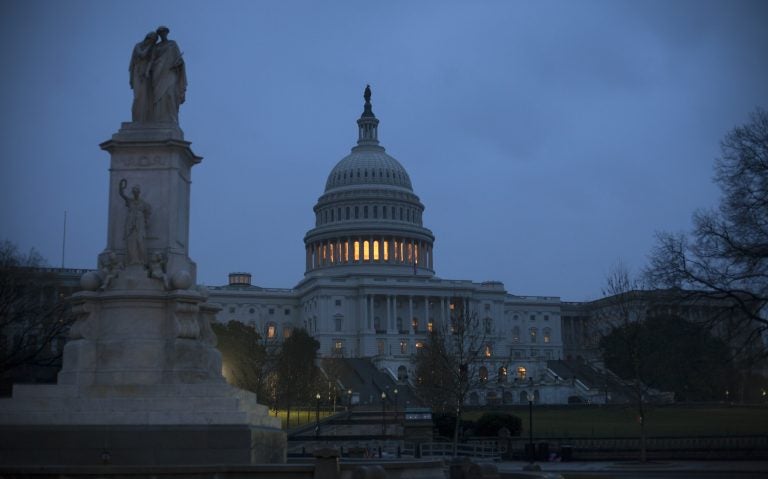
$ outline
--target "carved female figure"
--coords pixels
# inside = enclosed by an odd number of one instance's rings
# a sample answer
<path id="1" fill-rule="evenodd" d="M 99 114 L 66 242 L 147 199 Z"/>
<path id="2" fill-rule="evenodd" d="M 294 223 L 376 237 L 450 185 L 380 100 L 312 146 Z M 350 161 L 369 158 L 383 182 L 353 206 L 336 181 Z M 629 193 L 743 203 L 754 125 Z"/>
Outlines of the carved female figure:
<path id="1" fill-rule="evenodd" d="M 136 184 L 132 189 L 132 197 L 128 197 L 124 191 L 127 186 L 127 180 L 122 179 L 119 184 L 119 194 L 123 198 L 128 209 L 125 224 L 124 236 L 126 243 L 126 249 L 127 253 L 126 264 L 138 264 L 147 265 L 146 242 L 146 233 L 151 209 L 150 205 L 140 198 L 140 188 Z"/>
<path id="2" fill-rule="evenodd" d="M 137 122 L 143 122 L 150 121 L 152 117 L 152 108 L 153 104 L 152 95 L 152 85 L 149 76 L 149 69 L 152 56 L 152 50 L 158 39 L 158 33 L 153 31 L 148 33 L 145 37 L 143 41 L 136 44 L 133 50 L 129 66 L 129 83 L 134 93 L 134 98 L 132 106 L 132 121 Z"/>
<path id="3" fill-rule="evenodd" d="M 168 27 L 160 26 L 157 30 L 160 40 L 153 49 L 150 68 L 151 72 L 153 103 L 152 120 L 160 122 L 171 122 L 178 123 L 178 113 L 180 104 L 184 103 L 187 84 L 185 66 L 181 51 L 175 41 L 166 39 L 169 32 Z"/>

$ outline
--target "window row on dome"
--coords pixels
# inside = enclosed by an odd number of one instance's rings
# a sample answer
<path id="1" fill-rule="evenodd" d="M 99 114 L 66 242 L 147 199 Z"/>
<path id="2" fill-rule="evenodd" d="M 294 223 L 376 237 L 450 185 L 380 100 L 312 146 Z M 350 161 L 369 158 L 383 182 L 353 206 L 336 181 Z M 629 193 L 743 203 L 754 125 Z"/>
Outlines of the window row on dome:
<path id="1" fill-rule="evenodd" d="M 334 207 L 324 208 L 317 212 L 316 224 L 318 226 L 343 221 L 366 219 L 379 219 L 401 221 L 422 225 L 422 219 L 421 211 L 417 208 L 400 207 L 381 205 L 360 205 L 356 206 Z"/>
<path id="2" fill-rule="evenodd" d="M 355 182 L 359 179 L 377 179 L 381 181 L 385 181 L 389 179 L 397 180 L 399 183 L 408 184 L 408 177 L 402 172 L 393 170 L 378 168 L 367 169 L 369 168 L 358 168 L 354 170 L 346 170 L 342 172 L 337 172 L 334 178 L 334 183 L 341 184 L 348 182 Z"/>
<path id="3" fill-rule="evenodd" d="M 314 242 L 306 246 L 307 271 L 326 266 L 361 263 L 370 263 L 405 264 L 433 269 L 433 260 L 432 245 L 428 242 L 399 237 L 388 237 L 346 238 Z"/>

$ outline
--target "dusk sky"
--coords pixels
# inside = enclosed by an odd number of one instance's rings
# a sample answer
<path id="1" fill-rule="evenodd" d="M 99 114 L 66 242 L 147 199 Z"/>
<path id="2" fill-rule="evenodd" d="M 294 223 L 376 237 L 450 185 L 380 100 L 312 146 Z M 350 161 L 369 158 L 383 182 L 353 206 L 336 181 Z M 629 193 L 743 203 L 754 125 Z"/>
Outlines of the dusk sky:
<path id="1" fill-rule="evenodd" d="M 179 123 L 203 162 L 193 169 L 190 255 L 198 264 L 198 282 L 210 285 L 225 284 L 230 271 L 250 271 L 257 286 L 291 288 L 303 277 L 305 262 L 303 236 L 314 224 L 313 205 L 322 193 L 328 173 L 355 143 L 365 84 L 371 84 L 381 143 L 408 170 L 416 193 L 426 207 L 423 225 L 434 232 L 436 274 L 445 279 L 500 280 L 511 294 L 556 296 L 575 301 L 599 298 L 608 271 L 619 260 L 638 273 L 644 266 L 657 231 L 688 231 L 694 210 L 715 207 L 720 193 L 711 178 L 721 138 L 758 107 L 768 108 L 768 2 L 764 1 L 313 1 L 0 1 L 0 238 L 13 241 L 23 250 L 37 248 L 52 266 L 61 266 L 63 217 L 68 212 L 65 267 L 93 268 L 106 242 L 109 155 L 97 147 L 130 119 L 129 59 L 134 44 L 162 23 L 184 53 L 189 84 Z"/>

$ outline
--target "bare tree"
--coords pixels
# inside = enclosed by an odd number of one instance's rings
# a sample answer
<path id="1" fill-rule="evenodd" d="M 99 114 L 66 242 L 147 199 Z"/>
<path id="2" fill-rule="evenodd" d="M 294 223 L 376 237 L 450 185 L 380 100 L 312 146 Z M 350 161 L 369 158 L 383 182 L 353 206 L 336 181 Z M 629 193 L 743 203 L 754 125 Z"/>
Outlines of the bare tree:
<path id="1" fill-rule="evenodd" d="M 722 191 L 718 209 L 697 211 L 694 215 L 694 228 L 690 235 L 663 232 L 659 234 L 646 273 L 652 284 L 663 287 L 678 287 L 687 290 L 689 296 L 710 299 L 727 300 L 738 314 L 723 315 L 720 319 L 731 322 L 727 326 L 732 337 L 741 339 L 744 362 L 768 356 L 768 351 L 762 338 L 768 329 L 768 316 L 765 309 L 768 304 L 768 112 L 758 108 L 750 117 L 749 123 L 735 128 L 725 136 L 721 143 L 721 156 L 715 162 L 715 181 Z"/>
<path id="2" fill-rule="evenodd" d="M 429 334 L 427 340 L 414 359 L 417 379 L 416 392 L 437 411 L 455 413 L 456 417 L 453 438 L 454 456 L 458 447 L 460 425 L 462 416 L 468 396 L 472 390 L 480 387 L 487 377 L 483 378 L 480 373 L 487 345 L 485 329 L 481 324 L 478 314 L 474 311 L 470 311 L 468 301 L 462 298 L 455 298 L 451 303 L 452 311 L 448 322 L 436 323 Z"/>
<path id="3" fill-rule="evenodd" d="M 633 279 L 628 268 L 620 262 L 615 265 L 607 275 L 603 295 L 608 298 L 608 305 L 597 314 L 595 327 L 600 339 L 600 348 L 605 366 L 608 367 L 619 358 L 626 365 L 627 373 L 625 378 L 630 392 L 633 407 L 637 415 L 640 443 L 639 460 L 644 463 L 647 459 L 647 440 L 646 427 L 651 378 L 646 376 L 646 369 L 642 367 L 648 355 L 652 353 L 649 343 L 644 340 L 640 326 L 641 316 L 646 308 L 638 303 L 637 296 L 642 287 L 638 281 Z"/>
<path id="4" fill-rule="evenodd" d="M 33 249 L 27 254 L 20 253 L 14 244 L 5 240 L 0 243 L 0 374 L 6 376 L 19 369 L 26 367 L 54 367 L 60 365 L 64 338 L 73 321 L 66 298 L 59 287 L 56 275 L 44 268 L 45 260 Z"/>

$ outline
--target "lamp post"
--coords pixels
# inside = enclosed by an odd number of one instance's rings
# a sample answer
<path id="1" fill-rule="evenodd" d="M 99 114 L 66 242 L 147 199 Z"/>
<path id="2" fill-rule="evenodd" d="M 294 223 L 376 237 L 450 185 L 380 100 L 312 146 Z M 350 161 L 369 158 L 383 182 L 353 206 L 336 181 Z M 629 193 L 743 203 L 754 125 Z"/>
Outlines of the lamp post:
<path id="1" fill-rule="evenodd" d="M 394 420 L 395 424 L 397 424 L 398 418 L 398 392 L 399 392 L 397 388 L 396 387 L 393 391 L 394 395 Z"/>
<path id="2" fill-rule="evenodd" d="M 319 416 L 320 410 L 320 400 L 321 396 L 318 392 L 315 397 L 316 399 L 316 423 L 315 434 L 316 438 L 319 438 L 320 430 Z"/>
<path id="3" fill-rule="evenodd" d="M 348 398 L 348 417 L 352 418 L 351 417 L 352 405 L 352 390 L 351 388 L 347 390 Z"/>
<path id="4" fill-rule="evenodd" d="M 382 392 L 381 394 L 382 408 L 382 436 L 386 435 L 385 411 L 386 399 L 387 397 L 386 392 Z"/>
<path id="5" fill-rule="evenodd" d="M 528 397 L 529 407 L 529 463 L 533 465 L 535 454 L 533 439 L 533 392 L 529 391 Z"/>

